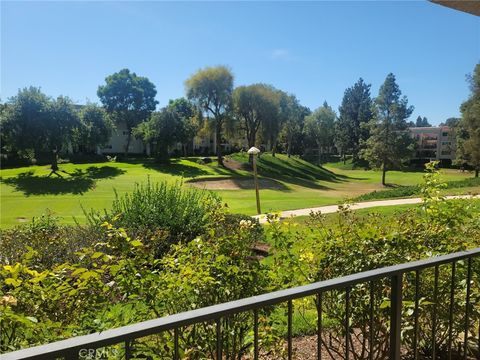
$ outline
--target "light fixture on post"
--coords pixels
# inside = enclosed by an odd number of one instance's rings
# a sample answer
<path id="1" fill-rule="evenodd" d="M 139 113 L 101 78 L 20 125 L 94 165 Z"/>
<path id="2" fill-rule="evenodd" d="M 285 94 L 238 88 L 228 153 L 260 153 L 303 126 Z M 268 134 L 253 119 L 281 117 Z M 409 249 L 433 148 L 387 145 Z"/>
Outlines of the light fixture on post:
<path id="1" fill-rule="evenodd" d="M 258 182 L 258 178 L 256 162 L 256 158 L 260 151 L 257 147 L 252 147 L 246 152 L 250 155 L 252 155 L 252 162 L 254 174 L 254 182 L 256 194 L 256 198 L 257 214 L 261 214 L 260 204 L 259 191 Z"/>

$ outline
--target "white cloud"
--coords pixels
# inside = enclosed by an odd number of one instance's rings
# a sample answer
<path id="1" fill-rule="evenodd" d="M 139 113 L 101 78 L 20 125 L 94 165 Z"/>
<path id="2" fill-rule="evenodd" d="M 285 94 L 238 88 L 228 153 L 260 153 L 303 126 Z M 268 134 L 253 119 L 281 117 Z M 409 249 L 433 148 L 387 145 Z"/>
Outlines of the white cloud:
<path id="1" fill-rule="evenodd" d="M 279 49 L 274 49 L 271 53 L 271 58 L 277 60 L 284 60 L 289 61 L 287 60 L 292 60 L 293 58 L 290 53 L 287 49 L 277 48 Z"/>

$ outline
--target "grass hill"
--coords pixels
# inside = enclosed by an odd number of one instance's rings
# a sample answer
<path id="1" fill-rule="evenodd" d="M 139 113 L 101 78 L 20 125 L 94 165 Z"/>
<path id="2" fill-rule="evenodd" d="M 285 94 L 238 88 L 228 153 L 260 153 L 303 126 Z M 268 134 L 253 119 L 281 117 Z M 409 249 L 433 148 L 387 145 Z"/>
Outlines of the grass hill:
<path id="1" fill-rule="evenodd" d="M 247 154 L 239 153 L 227 156 L 226 167 L 218 167 L 215 162 L 205 163 L 196 157 L 177 159 L 172 159 L 171 164 L 159 164 L 151 159 L 131 159 L 125 162 L 111 162 L 84 164 L 66 163 L 60 165 L 62 178 L 47 177 L 50 171 L 49 166 L 34 166 L 0 170 L 1 214 L 1 227 L 8 227 L 24 222 L 48 212 L 60 217 L 64 223 L 74 223 L 74 217 L 80 222 L 85 221 L 82 208 L 109 208 L 114 196 L 114 190 L 121 194 L 132 189 L 135 183 L 145 182 L 149 177 L 151 181 L 183 181 L 185 186 L 192 186 L 191 181 L 213 182 L 222 179 L 242 185 L 228 189 L 215 188 L 215 182 L 211 188 L 219 194 L 232 212 L 255 214 L 255 194 L 251 187 L 244 184 L 253 181 Z M 374 171 L 350 170 L 330 164 L 320 167 L 296 157 L 289 158 L 281 153 L 275 157 L 264 152 L 257 163 L 262 182 L 260 192 L 262 211 L 286 210 L 332 204 L 376 190 L 384 190 L 380 185 L 380 173 Z M 398 185 L 416 185 L 422 180 L 422 172 L 405 172 L 393 171 L 387 173 L 387 180 Z M 454 170 L 444 170 L 444 179 L 449 181 L 466 179 L 472 175 Z"/>

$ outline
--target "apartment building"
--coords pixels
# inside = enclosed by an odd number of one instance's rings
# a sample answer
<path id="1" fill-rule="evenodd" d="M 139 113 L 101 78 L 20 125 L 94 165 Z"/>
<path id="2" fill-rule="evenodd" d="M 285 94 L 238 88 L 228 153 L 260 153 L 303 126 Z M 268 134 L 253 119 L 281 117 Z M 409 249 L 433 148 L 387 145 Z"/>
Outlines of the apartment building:
<path id="1" fill-rule="evenodd" d="M 416 150 L 414 160 L 433 160 L 446 161 L 450 162 L 455 159 L 455 141 L 454 137 L 455 135 L 452 129 L 447 126 L 440 126 L 436 127 L 412 127 L 409 129 L 413 138 L 416 140 Z"/>

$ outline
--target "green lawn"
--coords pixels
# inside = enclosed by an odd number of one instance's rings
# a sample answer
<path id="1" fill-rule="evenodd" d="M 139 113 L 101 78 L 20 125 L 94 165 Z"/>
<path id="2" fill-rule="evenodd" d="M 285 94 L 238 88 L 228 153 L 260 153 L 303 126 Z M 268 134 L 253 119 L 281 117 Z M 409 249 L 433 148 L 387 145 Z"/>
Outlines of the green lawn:
<path id="1" fill-rule="evenodd" d="M 64 223 L 73 223 L 75 218 L 80 222 L 84 221 L 82 207 L 100 209 L 109 207 L 114 195 L 114 189 L 120 194 L 132 189 L 134 183 L 146 181 L 149 176 L 151 181 L 188 181 L 202 179 L 230 178 L 234 179 L 251 178 L 251 173 L 243 168 L 236 170 L 217 167 L 214 163 L 205 165 L 198 164 L 196 158 L 173 160 L 170 165 L 160 165 L 145 159 L 135 161 L 86 164 L 60 164 L 63 178 L 48 177 L 49 166 L 35 166 L 0 170 L 1 212 L 1 227 L 8 227 L 23 222 L 47 212 L 51 212 L 62 219 Z M 262 211 L 275 211 L 333 204 L 375 190 L 383 189 L 380 183 L 381 172 L 341 169 L 330 163 L 322 168 L 294 157 L 289 159 L 283 155 L 279 155 L 275 158 L 268 154 L 263 154 L 259 160 L 259 171 L 261 176 L 276 184 L 273 188 L 260 190 Z M 216 191 L 228 205 L 231 211 L 251 214 L 255 214 L 255 197 L 253 190 L 247 188 L 234 190 L 222 190 Z M 393 171 L 387 173 L 387 182 L 399 185 L 414 185 L 422 180 L 422 172 L 405 172 Z M 470 176 L 454 170 L 445 170 L 442 177 L 446 180 L 460 180 Z M 240 162 L 247 162 L 247 155 L 237 154 L 231 157 Z"/>

